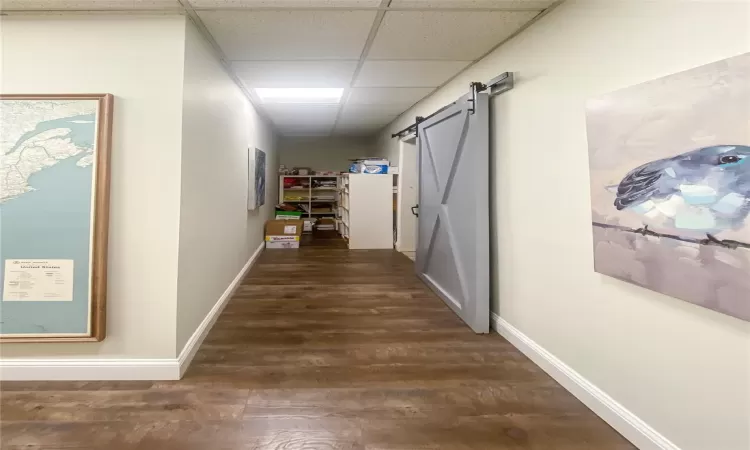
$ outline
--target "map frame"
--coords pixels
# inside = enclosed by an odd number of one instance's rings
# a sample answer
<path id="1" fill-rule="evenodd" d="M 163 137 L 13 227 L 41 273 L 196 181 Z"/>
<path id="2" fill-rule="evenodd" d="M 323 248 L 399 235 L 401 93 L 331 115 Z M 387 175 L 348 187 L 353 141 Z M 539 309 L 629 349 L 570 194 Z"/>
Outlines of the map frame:
<path id="1" fill-rule="evenodd" d="M 7 100 L 19 101 L 62 100 L 97 100 L 96 127 L 96 143 L 94 150 L 96 164 L 94 174 L 92 203 L 90 219 L 92 223 L 90 245 L 91 262 L 89 270 L 89 323 L 88 332 L 84 335 L 75 335 L 55 334 L 22 336 L 17 334 L 9 335 L 0 334 L 0 343 L 61 342 L 100 342 L 106 337 L 107 264 L 110 198 L 110 175 L 114 98 L 113 94 L 0 94 L 0 102 Z"/>

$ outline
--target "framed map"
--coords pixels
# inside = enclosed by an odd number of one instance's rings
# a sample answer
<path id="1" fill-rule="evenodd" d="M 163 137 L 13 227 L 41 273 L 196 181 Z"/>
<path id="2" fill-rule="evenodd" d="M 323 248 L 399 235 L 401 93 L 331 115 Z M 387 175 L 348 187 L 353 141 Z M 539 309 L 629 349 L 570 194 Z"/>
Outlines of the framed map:
<path id="1" fill-rule="evenodd" d="M 105 337 L 106 274 L 109 197 L 109 175 L 113 98 L 111 94 L 73 94 L 69 95 L 0 95 L 0 266 L 0 342 L 44 342 L 99 341 Z"/>

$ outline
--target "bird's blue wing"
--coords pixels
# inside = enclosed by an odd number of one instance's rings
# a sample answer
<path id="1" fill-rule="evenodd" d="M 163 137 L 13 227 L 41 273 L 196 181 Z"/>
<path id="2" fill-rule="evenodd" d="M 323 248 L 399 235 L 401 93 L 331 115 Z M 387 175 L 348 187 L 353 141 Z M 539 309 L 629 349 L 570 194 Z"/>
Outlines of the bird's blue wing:
<path id="1" fill-rule="evenodd" d="M 665 174 L 665 160 L 660 160 L 646 164 L 635 169 L 628 173 L 620 183 L 617 189 L 617 197 L 614 204 L 618 210 L 622 210 L 632 205 L 641 203 L 650 199 L 659 193 L 661 187 L 659 182 Z"/>

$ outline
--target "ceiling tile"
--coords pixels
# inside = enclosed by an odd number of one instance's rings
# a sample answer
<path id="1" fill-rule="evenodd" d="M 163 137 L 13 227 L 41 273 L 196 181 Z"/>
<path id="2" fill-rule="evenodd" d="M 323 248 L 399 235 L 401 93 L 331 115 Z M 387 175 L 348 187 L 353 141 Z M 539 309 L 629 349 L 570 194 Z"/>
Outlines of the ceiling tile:
<path id="1" fill-rule="evenodd" d="M 380 5 L 380 0 L 189 0 L 193 7 L 198 8 L 241 8 L 245 7 L 250 8 L 313 8 L 344 7 L 376 7 Z"/>
<path id="2" fill-rule="evenodd" d="M 177 0 L 3 0 L 1 3 L 3 10 L 99 10 L 133 10 L 156 9 L 183 9 Z"/>
<path id="3" fill-rule="evenodd" d="M 313 131 L 318 132 L 330 132 L 334 127 L 334 123 L 328 124 L 275 124 L 276 128 L 281 131 L 292 131 L 309 132 Z"/>
<path id="4" fill-rule="evenodd" d="M 362 117 L 356 118 L 352 117 L 346 118 L 342 117 L 337 124 L 337 128 L 381 128 L 386 126 L 399 116 L 393 116 L 386 118 L 381 117 L 379 118 L 374 118 Z"/>
<path id="5" fill-rule="evenodd" d="M 370 60 L 365 62 L 355 83 L 356 87 L 438 87 L 472 62 L 470 61 L 375 61 Z"/>
<path id="6" fill-rule="evenodd" d="M 304 126 L 333 125 L 336 119 L 340 105 L 320 105 L 298 104 L 266 104 L 262 107 L 267 113 L 270 119 L 279 126 L 294 125 Z"/>
<path id="7" fill-rule="evenodd" d="M 429 88 L 353 88 L 347 103 L 347 105 L 381 105 L 402 106 L 409 107 L 431 93 L 435 89 Z"/>
<path id="8" fill-rule="evenodd" d="M 241 60 L 270 60 L 359 59 L 376 14 L 374 11 L 309 10 L 301 11 L 219 11 L 198 11 L 199 16 L 229 59 L 234 61 Z"/>
<path id="9" fill-rule="evenodd" d="M 398 117 L 398 114 L 393 114 L 366 108 L 354 107 L 345 107 L 337 124 L 341 124 L 345 126 L 384 126 L 391 122 Z"/>
<path id="10" fill-rule="evenodd" d="M 427 59 L 450 60 L 473 60 L 478 59 L 511 35 L 536 16 L 539 12 L 519 11 L 515 12 L 487 11 L 480 12 L 462 11 L 443 12 L 433 11 L 398 11 L 386 13 L 383 23 L 375 39 L 368 58 L 377 59 Z"/>
<path id="11" fill-rule="evenodd" d="M 303 126 L 276 126 L 279 133 L 285 136 L 327 136 L 331 134 L 333 129 L 332 125 L 328 126 L 319 126 L 315 127 Z"/>
<path id="12" fill-rule="evenodd" d="M 409 107 L 397 104 L 372 105 L 354 104 L 347 104 L 342 107 L 342 116 L 364 116 L 387 117 L 396 117 L 405 111 Z"/>
<path id="13" fill-rule="evenodd" d="M 376 134 L 385 127 L 384 126 L 378 125 L 351 125 L 339 124 L 334 128 L 333 133 L 335 135 L 365 136 L 371 136 Z"/>
<path id="14" fill-rule="evenodd" d="M 324 87 L 339 88 L 349 86 L 358 61 L 241 61 L 232 63 L 233 70 L 248 88 L 263 87 L 304 87 L 315 88 Z"/>
<path id="15" fill-rule="evenodd" d="M 392 0 L 391 7 L 428 8 L 488 8 L 508 10 L 529 9 L 543 10 L 553 4 L 556 0 Z"/>

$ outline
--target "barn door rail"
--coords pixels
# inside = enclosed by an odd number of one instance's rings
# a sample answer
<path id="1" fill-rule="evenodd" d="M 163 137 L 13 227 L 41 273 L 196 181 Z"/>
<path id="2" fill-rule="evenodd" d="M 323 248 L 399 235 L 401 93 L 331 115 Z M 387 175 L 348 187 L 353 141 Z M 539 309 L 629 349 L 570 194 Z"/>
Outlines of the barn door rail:
<path id="1" fill-rule="evenodd" d="M 467 101 L 471 103 L 469 110 L 472 115 L 475 111 L 476 95 L 481 92 L 489 90 L 489 96 L 499 95 L 512 89 L 514 85 L 514 76 L 512 72 L 505 72 L 486 83 L 474 82 L 470 82 L 470 97 Z M 431 118 L 449 108 L 458 102 L 454 101 L 425 117 L 421 116 L 417 116 L 414 123 L 403 129 L 391 135 L 392 138 L 400 138 L 412 134 L 418 135 L 418 125 L 422 122 Z"/>

